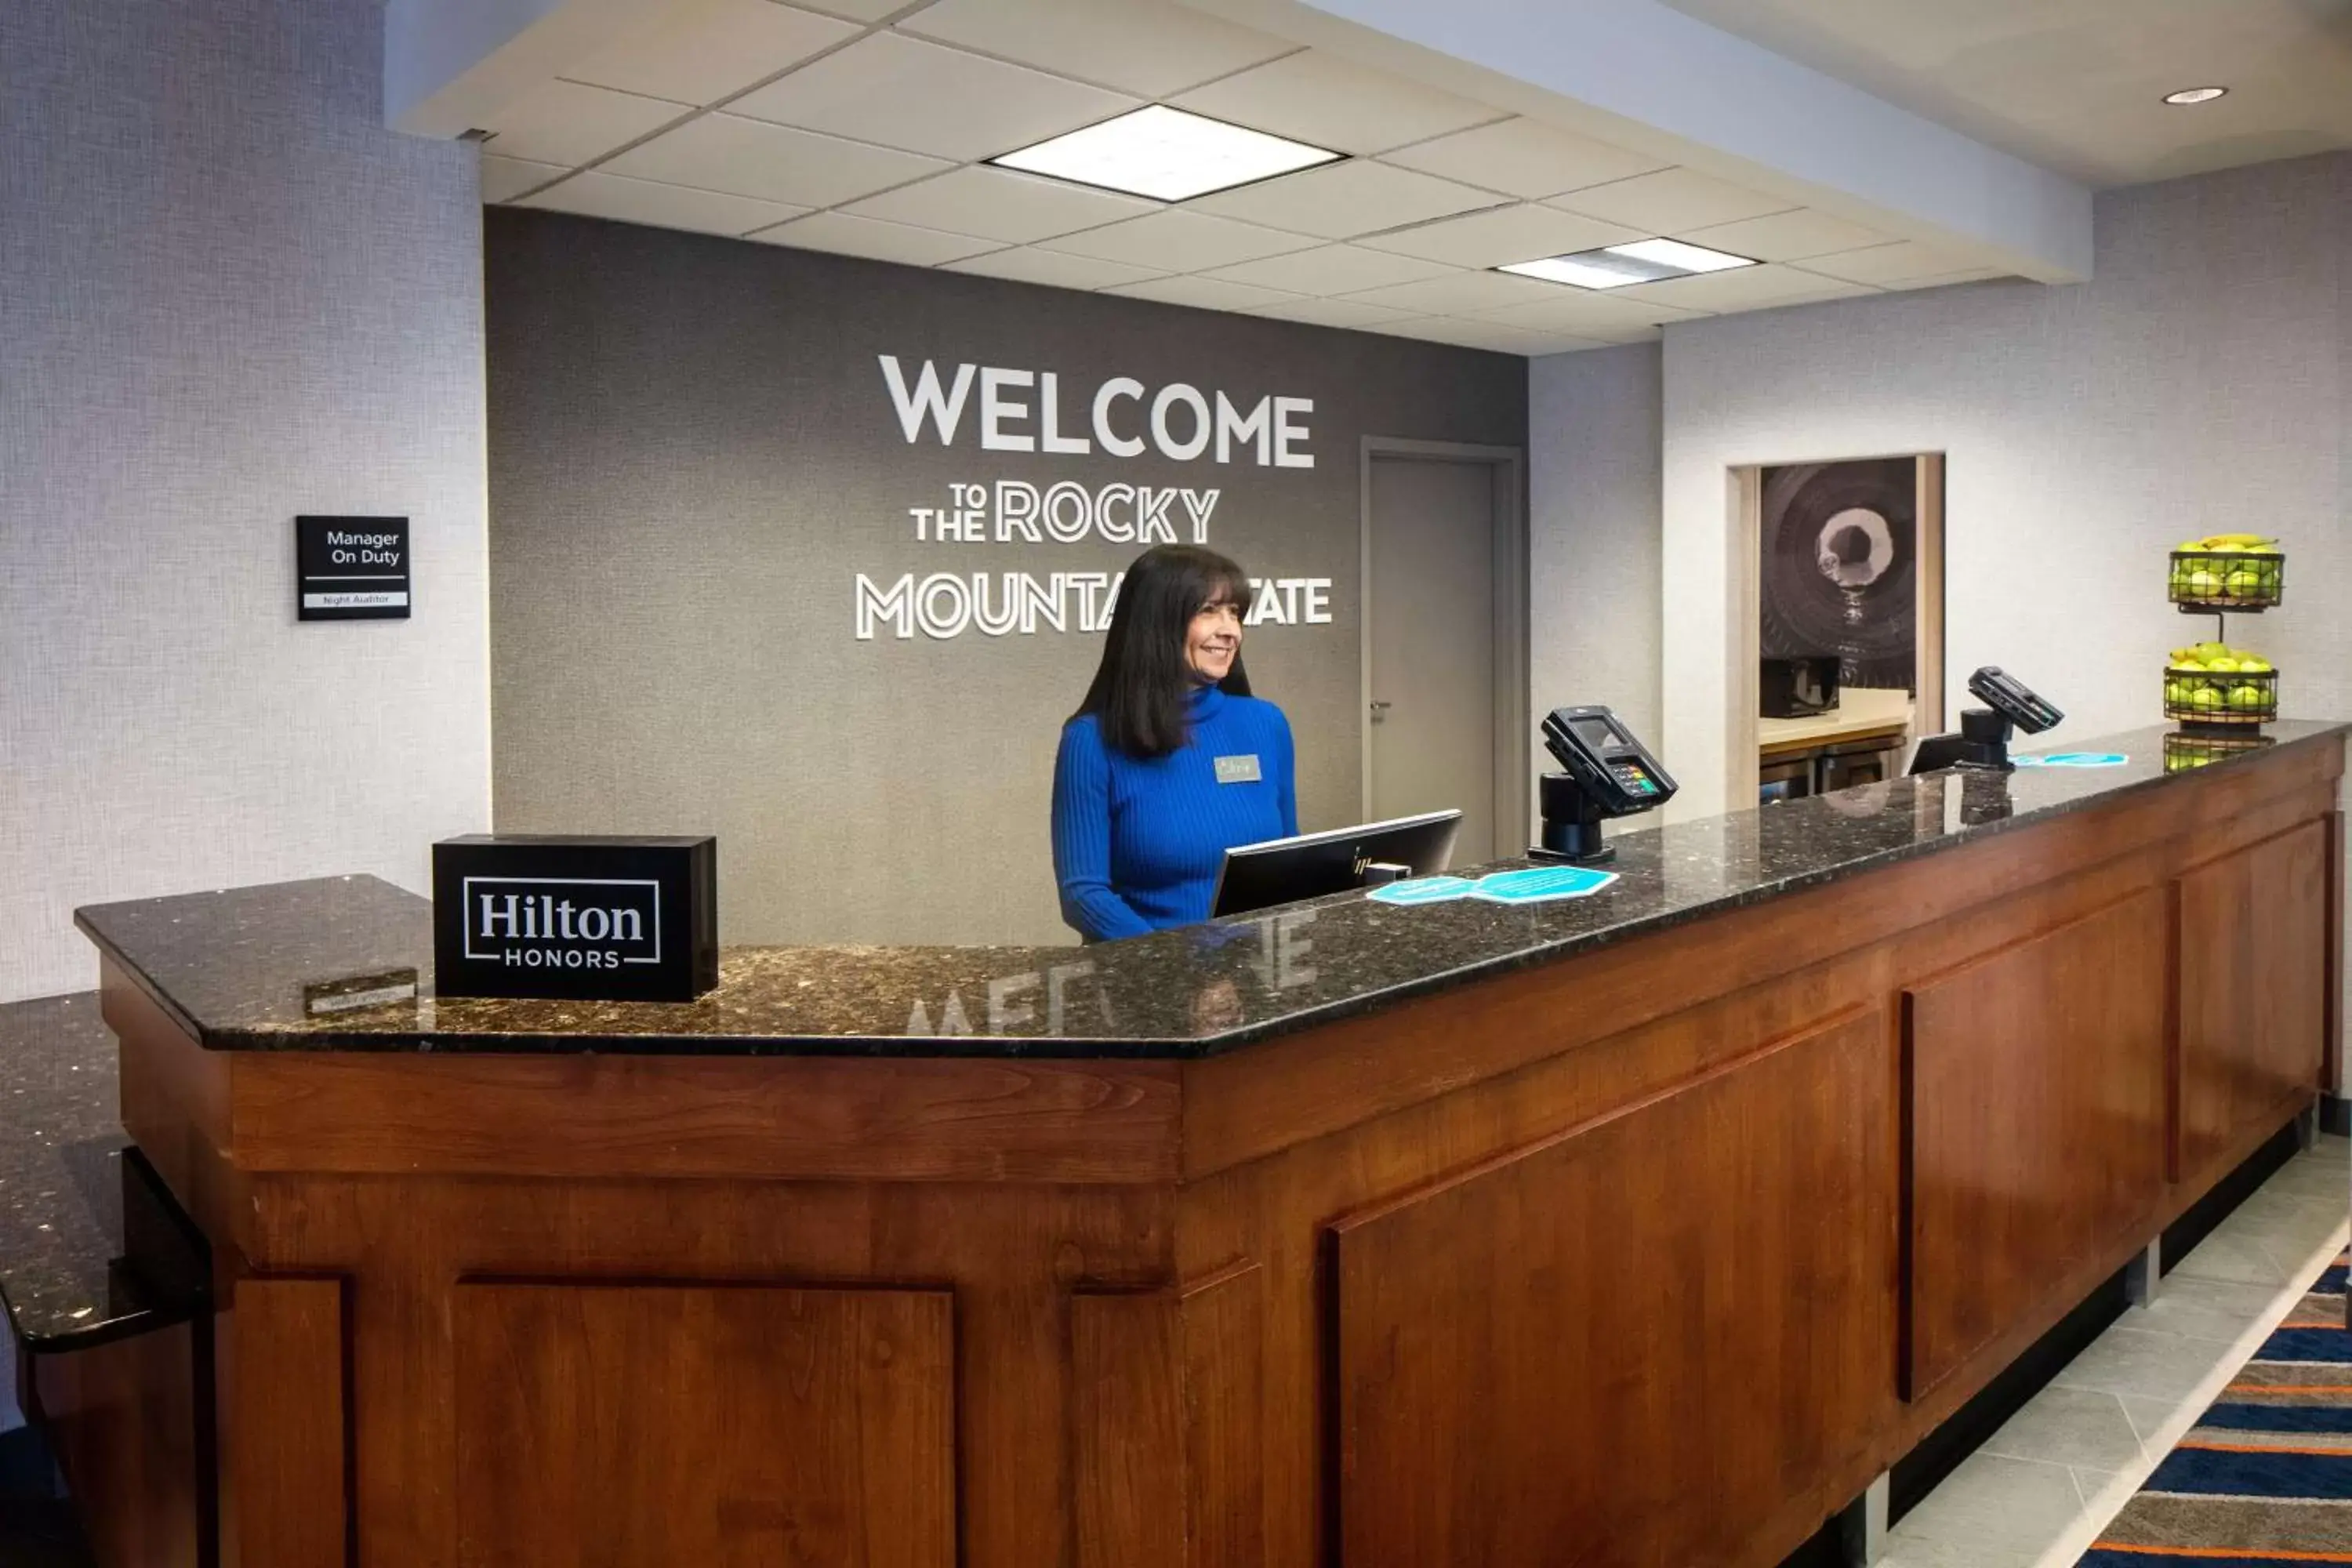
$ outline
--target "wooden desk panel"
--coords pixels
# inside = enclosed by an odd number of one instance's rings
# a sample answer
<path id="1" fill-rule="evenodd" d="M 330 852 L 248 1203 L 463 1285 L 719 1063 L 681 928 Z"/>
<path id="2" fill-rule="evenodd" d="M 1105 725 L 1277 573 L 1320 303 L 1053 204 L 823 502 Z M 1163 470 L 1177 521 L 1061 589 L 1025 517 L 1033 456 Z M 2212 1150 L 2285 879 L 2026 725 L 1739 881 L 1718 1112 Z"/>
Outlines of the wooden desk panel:
<path id="1" fill-rule="evenodd" d="M 1682 1089 L 1337 1226 L 1331 1276 L 1341 1556 L 1349 1568 L 1424 1568 L 1433 1563 L 1724 1564 L 1777 1562 L 1753 1528 L 1850 1458 L 1856 1436 L 1882 1422 L 1894 1401 L 1895 1104 L 1883 1017 L 1853 1014 L 1717 1070 Z"/>
<path id="2" fill-rule="evenodd" d="M 2178 1173 L 2185 1182 L 2214 1177 L 2252 1130 L 2275 1122 L 2280 1106 L 2305 1103 L 2317 1089 L 2326 1053 L 2330 978 L 2335 971 L 2328 949 L 2331 885 L 2336 879 L 2331 820 L 2310 820 L 2284 833 L 2189 870 L 2179 880 L 2179 1047 Z"/>
<path id="3" fill-rule="evenodd" d="M 757 1568 L 798 1562 L 847 1568 L 951 1568 L 955 1562 L 952 1297 L 942 1291 L 830 1290 L 577 1282 L 464 1284 L 453 1301 L 457 1375 L 458 1561 L 468 1568 Z"/>
<path id="4" fill-rule="evenodd" d="M 2165 1179 L 2168 907 L 2162 892 L 2146 888 L 2120 902 L 1905 992 L 1908 1293 L 1906 1398 L 1931 1388 L 2161 1202 Z"/>

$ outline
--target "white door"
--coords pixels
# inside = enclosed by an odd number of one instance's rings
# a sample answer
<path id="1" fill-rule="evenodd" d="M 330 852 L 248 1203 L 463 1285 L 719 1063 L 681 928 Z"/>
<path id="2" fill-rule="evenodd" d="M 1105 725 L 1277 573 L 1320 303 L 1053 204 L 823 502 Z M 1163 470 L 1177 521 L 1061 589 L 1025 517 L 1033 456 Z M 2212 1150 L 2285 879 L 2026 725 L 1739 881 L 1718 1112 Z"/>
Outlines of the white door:
<path id="1" fill-rule="evenodd" d="M 1496 730 L 1497 594 L 1496 529 L 1507 468 L 1494 461 L 1374 454 L 1369 462 L 1367 644 L 1367 799 L 1374 821 L 1447 807 L 1465 814 L 1454 860 L 1457 867 L 1488 861 L 1522 846 L 1498 843 L 1495 810 L 1498 748 Z"/>

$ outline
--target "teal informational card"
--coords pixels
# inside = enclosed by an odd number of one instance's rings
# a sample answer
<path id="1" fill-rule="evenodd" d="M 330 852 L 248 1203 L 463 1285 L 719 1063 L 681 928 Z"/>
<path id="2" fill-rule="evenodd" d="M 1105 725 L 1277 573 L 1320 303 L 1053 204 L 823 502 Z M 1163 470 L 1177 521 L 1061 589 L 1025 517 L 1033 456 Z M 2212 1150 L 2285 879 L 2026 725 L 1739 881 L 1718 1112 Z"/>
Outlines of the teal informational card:
<path id="1" fill-rule="evenodd" d="M 1582 867 L 1550 866 L 1492 874 L 1478 880 L 1471 897 L 1499 903 L 1519 905 L 1584 897 L 1598 892 L 1618 879 L 1617 874 Z"/>
<path id="2" fill-rule="evenodd" d="M 1475 899 L 1508 905 L 1523 905 L 1584 897 L 1598 892 L 1618 879 L 1617 873 L 1568 866 L 1547 866 L 1486 875 L 1475 882 L 1459 877 L 1437 876 L 1389 883 L 1368 891 L 1370 900 L 1402 908 Z"/>
<path id="3" fill-rule="evenodd" d="M 1435 876 L 1388 883 L 1372 889 L 1367 896 L 1374 901 L 1405 907 L 1456 900 L 1470 896 L 1475 884 L 1465 879 L 1448 876 Z"/>
<path id="4" fill-rule="evenodd" d="M 2033 755 L 2022 755 L 2013 759 L 2015 765 L 2021 767 L 2098 768 L 2126 765 L 2130 761 L 2126 753 L 2076 752 Z"/>

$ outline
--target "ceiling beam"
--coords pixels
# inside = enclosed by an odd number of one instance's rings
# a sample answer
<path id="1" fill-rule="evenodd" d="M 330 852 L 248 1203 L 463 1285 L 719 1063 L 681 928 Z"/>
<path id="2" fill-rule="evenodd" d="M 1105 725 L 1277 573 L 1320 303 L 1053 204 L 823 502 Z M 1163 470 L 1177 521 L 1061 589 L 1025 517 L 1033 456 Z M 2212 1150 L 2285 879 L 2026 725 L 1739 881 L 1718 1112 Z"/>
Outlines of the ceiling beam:
<path id="1" fill-rule="evenodd" d="M 2021 275 L 2052 283 L 2084 280 L 2092 270 L 2092 195 L 2087 187 L 1652 0 L 1184 0 L 1181 3 L 1579 132 L 1683 163 L 1913 239 L 1969 241 Z"/>

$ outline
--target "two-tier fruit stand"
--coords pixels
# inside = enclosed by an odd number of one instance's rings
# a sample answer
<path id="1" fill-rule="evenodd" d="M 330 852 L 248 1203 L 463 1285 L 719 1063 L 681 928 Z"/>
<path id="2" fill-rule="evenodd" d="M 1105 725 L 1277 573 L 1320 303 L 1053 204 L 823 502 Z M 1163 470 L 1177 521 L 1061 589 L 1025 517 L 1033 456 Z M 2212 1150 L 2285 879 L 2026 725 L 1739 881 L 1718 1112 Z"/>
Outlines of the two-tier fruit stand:
<path id="1" fill-rule="evenodd" d="M 2190 542 L 2171 552 L 2168 597 L 2183 614 L 2215 616 L 2216 638 L 2172 650 L 2164 680 L 2164 715 L 2182 727 L 2165 742 L 2167 769 L 2197 767 L 2228 754 L 2265 745 L 2261 729 L 2278 716 L 2278 671 L 2265 658 L 2226 642 L 2228 615 L 2260 613 L 2282 603 L 2284 557 L 2275 541 L 2253 534 L 2219 534 Z"/>

